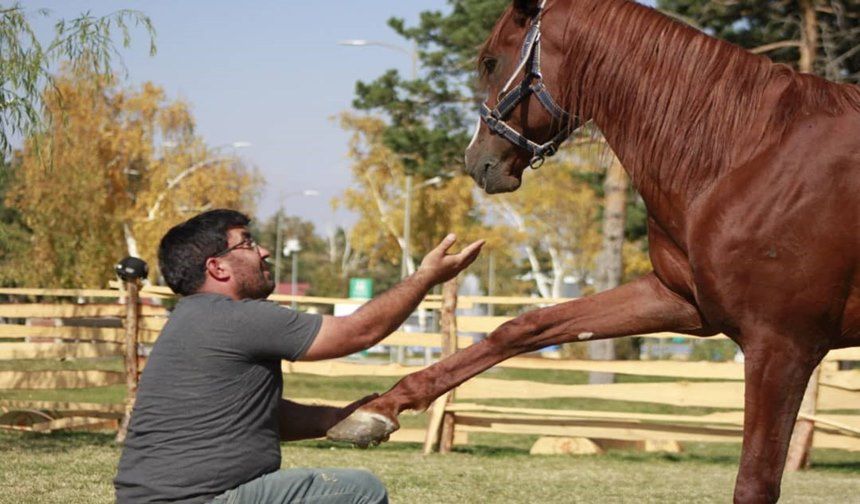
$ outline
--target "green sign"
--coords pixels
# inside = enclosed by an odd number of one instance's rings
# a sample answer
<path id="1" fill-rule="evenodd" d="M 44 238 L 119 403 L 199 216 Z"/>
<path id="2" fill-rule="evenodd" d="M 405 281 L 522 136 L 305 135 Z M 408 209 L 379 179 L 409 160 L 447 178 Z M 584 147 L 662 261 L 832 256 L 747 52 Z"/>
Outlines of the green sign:
<path id="1" fill-rule="evenodd" d="M 349 299 L 371 299 L 373 295 L 373 279 L 367 278 L 351 278 L 349 285 Z"/>

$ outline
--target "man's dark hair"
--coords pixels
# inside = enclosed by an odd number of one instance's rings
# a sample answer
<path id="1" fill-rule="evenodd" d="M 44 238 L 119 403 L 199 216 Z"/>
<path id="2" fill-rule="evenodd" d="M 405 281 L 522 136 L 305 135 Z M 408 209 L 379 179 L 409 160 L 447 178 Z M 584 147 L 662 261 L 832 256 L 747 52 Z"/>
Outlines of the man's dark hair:
<path id="1" fill-rule="evenodd" d="M 250 220 L 247 216 L 237 211 L 225 209 L 216 209 L 198 215 L 170 229 L 161 240 L 158 251 L 158 257 L 160 270 L 166 282 L 175 293 L 182 295 L 195 294 L 205 281 L 205 261 L 228 247 L 227 231 L 231 228 L 248 226 Z"/>

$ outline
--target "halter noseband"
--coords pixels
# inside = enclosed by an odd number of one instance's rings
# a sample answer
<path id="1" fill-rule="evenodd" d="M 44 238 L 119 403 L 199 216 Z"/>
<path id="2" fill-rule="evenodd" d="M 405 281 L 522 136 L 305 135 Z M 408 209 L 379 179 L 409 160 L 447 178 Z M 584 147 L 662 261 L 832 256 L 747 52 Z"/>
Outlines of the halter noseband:
<path id="1" fill-rule="evenodd" d="M 490 130 L 498 134 L 517 146 L 529 151 L 532 155 L 529 164 L 535 170 L 544 163 L 546 157 L 550 157 L 556 153 L 560 144 L 564 142 L 579 125 L 579 118 L 571 116 L 556 104 L 544 84 L 540 67 L 540 30 L 541 16 L 546 0 L 540 3 L 538 10 L 525 37 L 521 51 L 519 63 L 510 78 L 500 92 L 496 107 L 492 109 L 485 103 L 481 105 L 480 116 Z M 528 139 L 505 122 L 505 117 L 532 93 L 555 120 L 557 120 L 563 125 L 559 133 L 546 143 L 540 144 Z M 528 66 L 522 81 L 508 93 L 517 75 Z"/>

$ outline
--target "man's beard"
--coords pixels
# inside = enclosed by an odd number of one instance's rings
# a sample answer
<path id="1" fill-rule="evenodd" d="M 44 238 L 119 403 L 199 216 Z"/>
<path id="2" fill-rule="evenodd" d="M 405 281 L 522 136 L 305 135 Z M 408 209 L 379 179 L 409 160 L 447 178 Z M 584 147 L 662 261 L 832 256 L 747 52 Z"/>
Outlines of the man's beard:
<path id="1" fill-rule="evenodd" d="M 241 272 L 237 279 L 238 293 L 240 299 L 265 299 L 275 290 L 275 284 L 273 279 L 266 277 L 265 272 L 269 270 L 267 264 L 261 262 L 260 268 L 254 270 L 248 269 Z"/>

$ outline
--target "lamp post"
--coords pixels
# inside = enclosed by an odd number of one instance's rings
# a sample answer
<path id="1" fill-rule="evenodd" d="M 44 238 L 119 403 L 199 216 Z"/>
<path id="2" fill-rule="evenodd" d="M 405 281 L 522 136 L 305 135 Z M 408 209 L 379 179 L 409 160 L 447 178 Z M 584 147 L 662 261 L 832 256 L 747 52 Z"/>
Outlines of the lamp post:
<path id="1" fill-rule="evenodd" d="M 282 251 L 284 255 L 291 256 L 292 261 L 291 280 L 291 295 L 296 297 L 297 293 L 298 263 L 298 253 L 302 250 L 300 242 L 297 238 L 289 238 Z M 293 298 L 292 305 L 292 309 L 296 310 L 297 302 Z"/>
<path id="2" fill-rule="evenodd" d="M 409 273 L 408 265 L 411 255 L 410 251 L 411 229 L 411 202 L 413 186 L 413 175 L 407 172 L 405 183 L 405 195 L 403 233 L 403 241 L 404 243 L 402 253 L 401 278 L 405 278 Z M 338 42 L 339 45 L 358 47 L 376 46 L 385 48 L 403 53 L 410 57 L 411 65 L 411 80 L 416 80 L 418 76 L 418 52 L 414 47 L 410 48 L 385 42 L 362 39 L 349 39 Z"/>
<path id="3" fill-rule="evenodd" d="M 289 255 L 283 245 L 283 228 L 284 200 L 290 197 L 297 196 L 311 197 L 320 195 L 319 191 L 311 189 L 305 189 L 305 190 L 282 194 L 280 200 L 280 207 L 277 216 L 276 228 L 275 265 L 275 283 L 276 287 L 280 285 L 281 255 Z"/>

